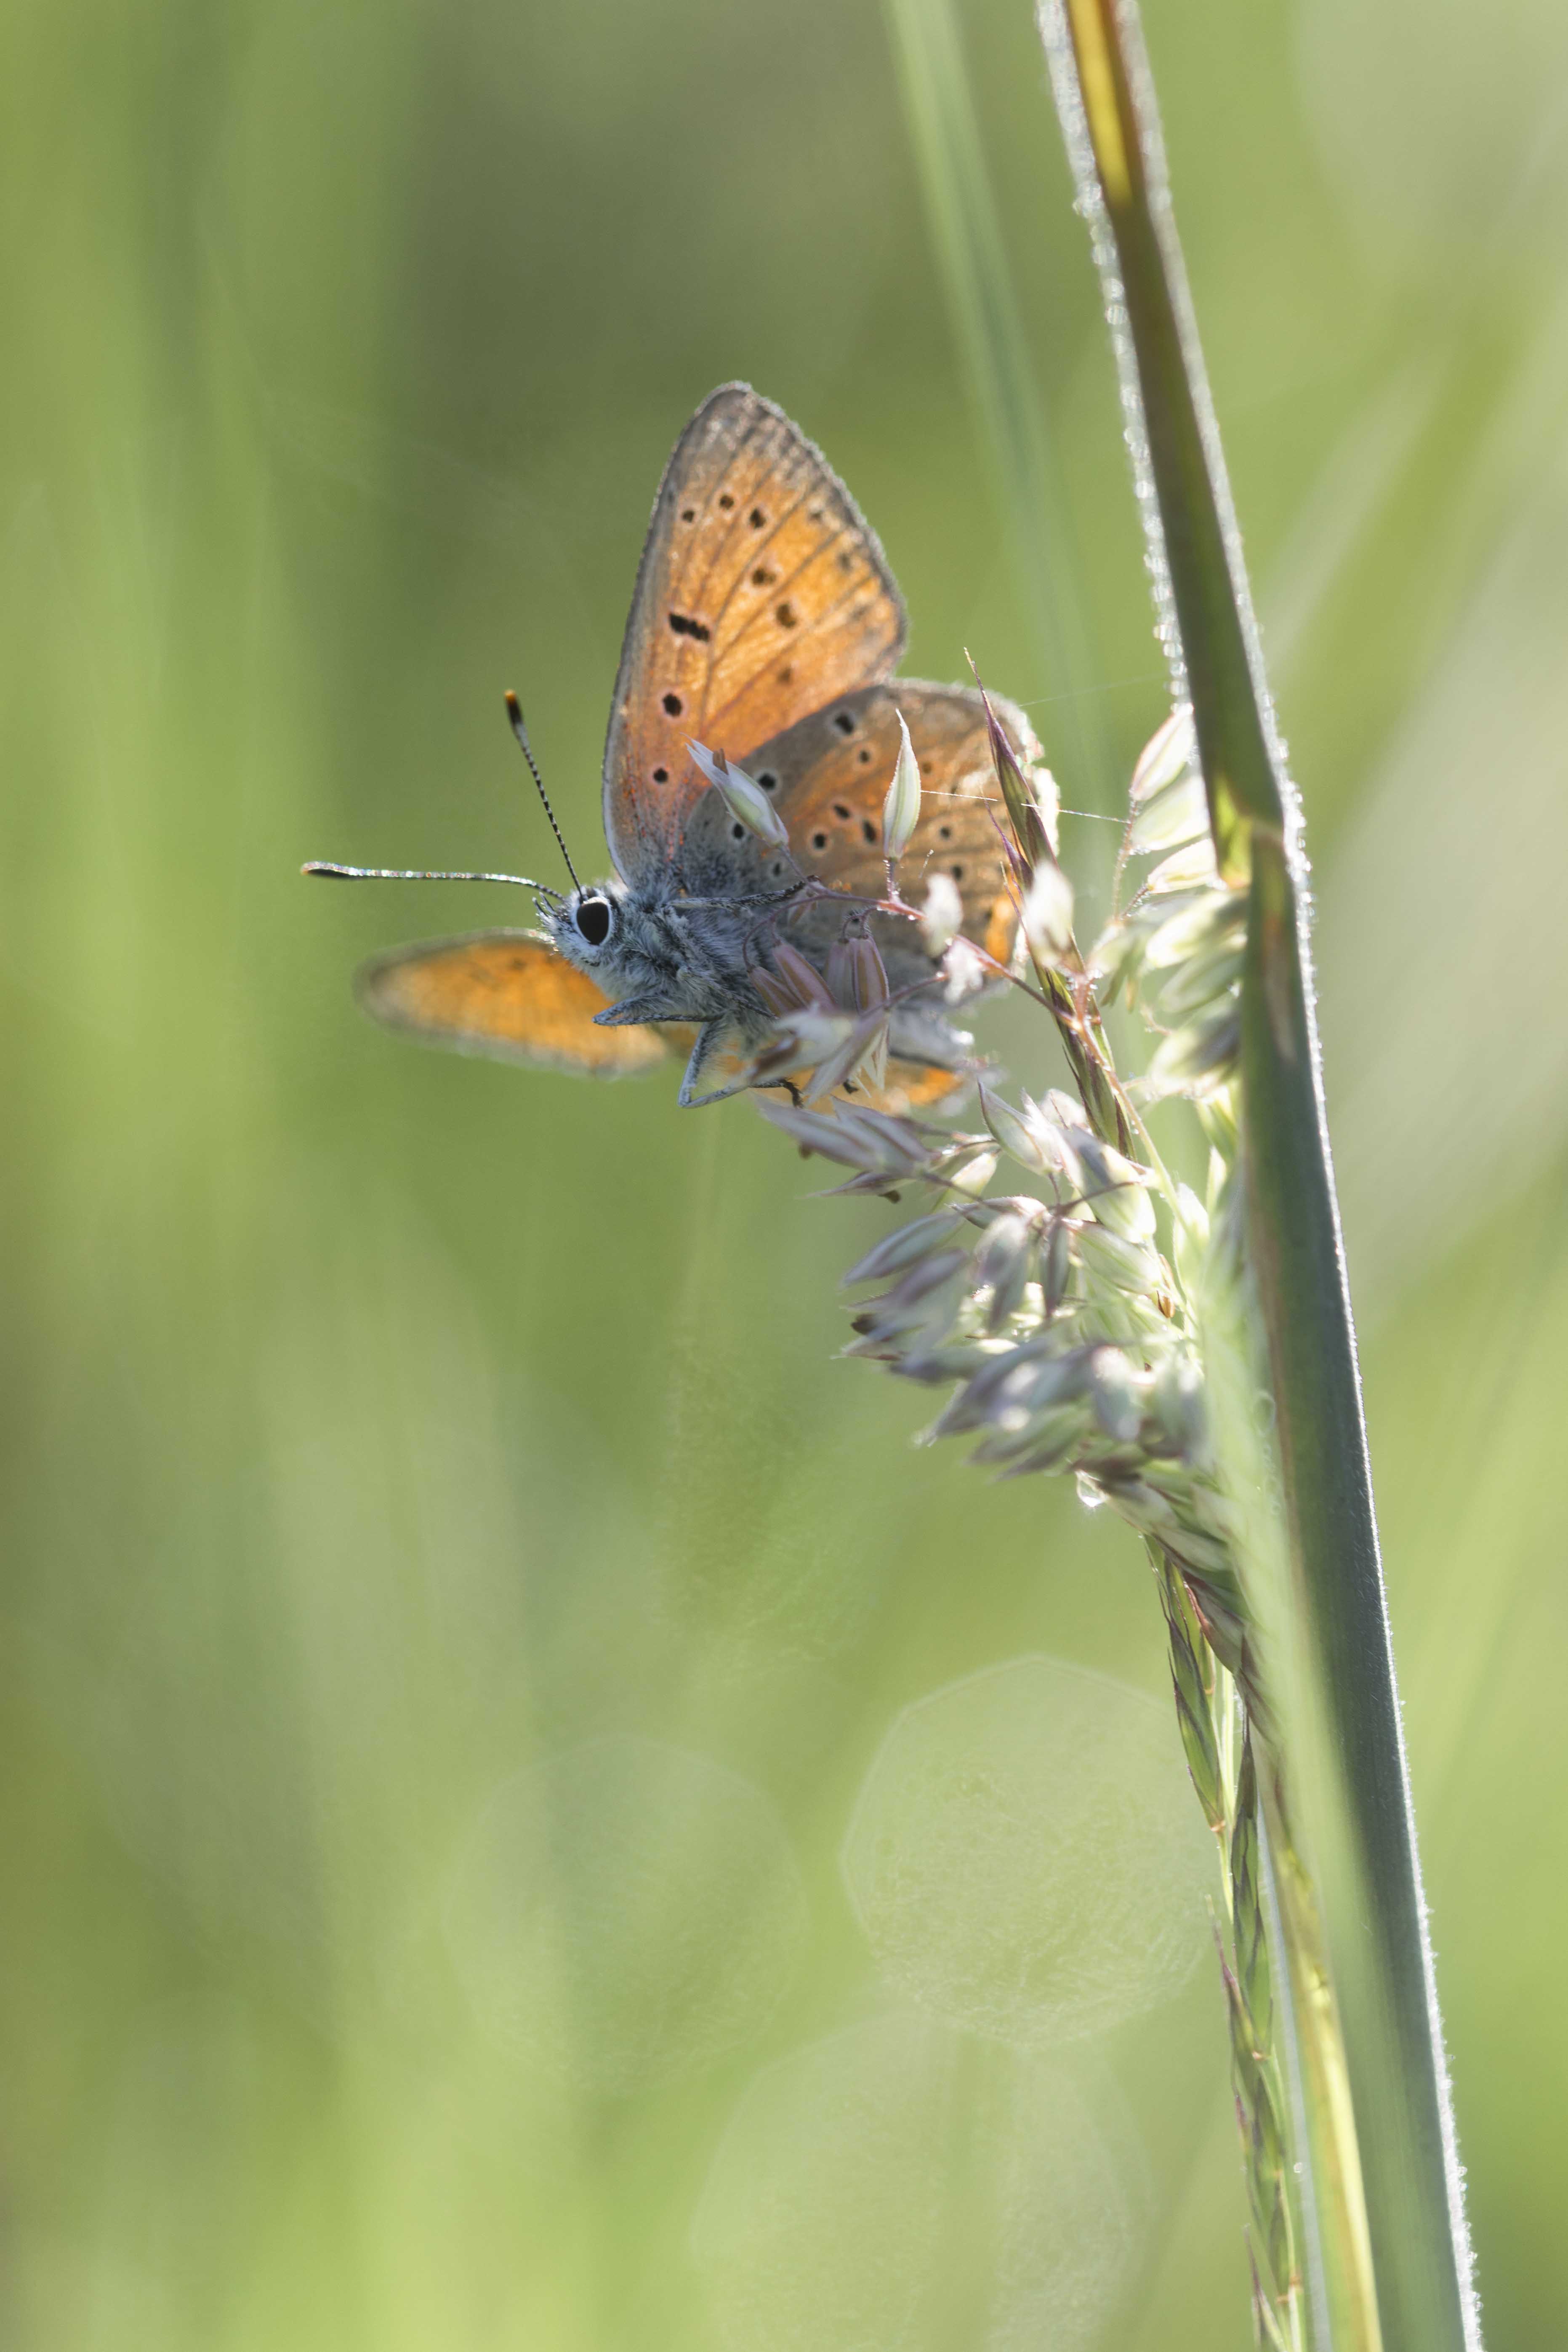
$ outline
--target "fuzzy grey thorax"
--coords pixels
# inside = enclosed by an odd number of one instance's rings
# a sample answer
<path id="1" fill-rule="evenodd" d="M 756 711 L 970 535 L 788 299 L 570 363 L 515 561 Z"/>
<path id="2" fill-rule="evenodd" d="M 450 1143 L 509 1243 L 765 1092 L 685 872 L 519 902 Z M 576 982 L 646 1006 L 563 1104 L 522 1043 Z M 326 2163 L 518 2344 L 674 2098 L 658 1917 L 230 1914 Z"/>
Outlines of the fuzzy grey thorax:
<path id="1" fill-rule="evenodd" d="M 717 1100 L 752 1081 L 733 1070 L 716 1087 L 711 1081 L 725 1045 L 738 1043 L 748 1054 L 763 1044 L 774 1016 L 754 980 L 758 969 L 772 970 L 782 926 L 795 917 L 800 949 L 820 971 L 827 961 L 823 937 L 810 938 L 813 916 L 833 919 L 832 894 L 810 881 L 785 894 L 697 895 L 674 873 L 661 873 L 650 887 L 616 879 L 582 888 L 539 909 L 558 950 L 593 980 L 611 1002 L 595 1018 L 598 1025 L 679 1024 L 698 1030 L 679 1097 L 683 1108 Z M 949 1019 L 917 961 L 890 1021 L 892 1050 L 940 1066 L 961 1067 L 973 1040 Z M 858 908 L 849 919 L 864 923 Z"/>
<path id="2" fill-rule="evenodd" d="M 540 908 L 557 950 L 592 978 L 612 1002 L 600 1024 L 722 1021 L 747 1035 L 759 1033 L 767 1024 L 767 1010 L 750 976 L 773 928 L 773 909 L 766 899 L 740 897 L 721 900 L 689 898 L 676 875 L 665 873 L 650 885 L 633 887 L 617 878 L 575 891 L 555 906 Z"/>

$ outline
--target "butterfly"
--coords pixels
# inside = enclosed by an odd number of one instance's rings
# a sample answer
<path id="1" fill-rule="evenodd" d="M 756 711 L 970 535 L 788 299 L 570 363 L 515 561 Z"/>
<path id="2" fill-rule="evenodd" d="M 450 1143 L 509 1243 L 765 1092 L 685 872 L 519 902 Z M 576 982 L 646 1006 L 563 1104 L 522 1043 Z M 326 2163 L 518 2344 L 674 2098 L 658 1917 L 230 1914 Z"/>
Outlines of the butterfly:
<path id="1" fill-rule="evenodd" d="M 973 1040 L 949 1018 L 949 1007 L 1007 963 L 1017 923 L 1001 833 L 985 704 L 977 689 L 894 677 L 906 639 L 906 609 L 878 540 L 820 453 L 781 409 L 739 382 L 711 393 L 682 432 L 663 475 L 637 578 L 611 711 L 604 768 L 603 809 L 611 878 L 559 890 L 509 876 L 431 877 L 526 882 L 543 929 L 493 929 L 401 948 L 374 959 L 358 976 L 358 1001 L 383 1024 L 456 1050 L 603 1077 L 638 1073 L 685 1052 L 679 1103 L 690 1108 L 759 1083 L 758 1053 L 806 964 L 827 991 L 846 937 L 872 940 L 887 978 L 887 1074 L 869 1097 L 895 1109 L 938 1102 L 963 1087 Z M 900 887 L 916 892 L 939 872 L 957 889 L 963 934 L 985 954 L 945 983 L 915 921 L 889 908 L 883 803 L 901 748 L 900 716 L 920 772 L 920 819 L 899 860 Z M 778 821 L 753 828 L 713 783 L 711 747 L 732 757 Z M 1023 713 L 993 697 L 990 705 L 1026 772 L 1041 755 Z M 306 871 L 368 878 L 381 871 L 316 865 Z"/>

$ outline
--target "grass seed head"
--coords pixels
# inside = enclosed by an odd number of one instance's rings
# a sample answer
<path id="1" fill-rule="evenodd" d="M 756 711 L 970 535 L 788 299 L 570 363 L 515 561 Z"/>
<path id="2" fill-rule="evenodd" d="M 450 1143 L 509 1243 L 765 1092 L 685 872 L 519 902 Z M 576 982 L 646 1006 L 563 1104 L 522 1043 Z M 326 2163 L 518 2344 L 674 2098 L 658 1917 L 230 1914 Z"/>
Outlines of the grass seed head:
<path id="1" fill-rule="evenodd" d="M 788 832 L 772 801 L 747 772 L 727 761 L 722 751 L 713 752 L 689 738 L 687 746 L 699 771 L 720 794 L 731 817 L 766 846 L 788 851 Z"/>
<path id="2" fill-rule="evenodd" d="M 963 913 L 962 898 L 955 883 L 948 874 L 939 871 L 932 874 L 928 884 L 924 908 L 919 921 L 922 944 L 933 961 L 941 959 L 955 939 L 962 926 Z"/>
<path id="3" fill-rule="evenodd" d="M 919 824 L 921 811 L 922 787 L 919 769 L 907 725 L 901 713 L 896 711 L 900 740 L 892 779 L 885 797 L 883 815 L 883 848 L 889 866 L 898 863 Z"/>

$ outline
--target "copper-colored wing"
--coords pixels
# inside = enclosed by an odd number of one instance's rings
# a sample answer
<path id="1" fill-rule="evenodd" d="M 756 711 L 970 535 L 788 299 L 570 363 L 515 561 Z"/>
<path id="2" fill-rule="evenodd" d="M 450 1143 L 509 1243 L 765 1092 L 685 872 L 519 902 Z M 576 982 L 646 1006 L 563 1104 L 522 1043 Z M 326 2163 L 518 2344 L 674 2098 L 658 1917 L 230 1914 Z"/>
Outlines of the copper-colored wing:
<path id="1" fill-rule="evenodd" d="M 384 1024 L 455 1050 L 584 1075 L 616 1076 L 647 1070 L 665 1058 L 666 1046 L 656 1030 L 641 1025 L 595 1027 L 594 1018 L 609 1002 L 593 981 L 564 959 L 542 935 L 521 930 L 498 930 L 402 948 L 372 961 L 356 977 L 356 996 L 363 1008 Z"/>
<path id="2" fill-rule="evenodd" d="M 604 815 L 610 852 L 622 875 L 635 880 L 670 854 L 705 787 L 686 750 L 689 737 L 736 755 L 837 696 L 891 675 L 901 654 L 906 626 L 901 600 L 877 540 L 818 451 L 777 407 L 738 383 L 719 388 L 700 407 L 676 445 L 658 493 L 637 579 L 613 703 L 605 763 Z"/>
<path id="3" fill-rule="evenodd" d="M 1003 962 L 1011 952 L 1016 917 L 1005 890 L 998 792 L 981 698 L 973 689 L 899 678 L 843 696 L 743 757 L 743 767 L 769 792 L 789 830 L 792 855 L 799 867 L 848 891 L 877 898 L 885 892 L 881 810 L 899 751 L 898 713 L 908 724 L 923 786 L 921 817 L 897 874 L 905 897 L 918 905 L 931 873 L 942 868 L 959 887 L 965 934 Z M 729 814 L 715 793 L 690 821 L 684 852 L 688 867 L 710 876 L 727 865 L 738 890 L 776 891 L 787 886 L 791 871 L 780 856 L 747 840 L 736 844 Z M 1026 719 L 1017 707 L 994 696 L 992 705 L 1026 768 L 1043 756 Z M 908 940 L 907 924 L 885 934 Z"/>
<path id="4" fill-rule="evenodd" d="M 897 1117 L 909 1117 L 921 1112 L 949 1110 L 972 1082 L 970 1074 L 932 1065 L 916 1063 L 891 1056 L 888 1063 L 885 1086 L 879 1090 L 859 1087 L 854 1095 L 843 1097 Z"/>

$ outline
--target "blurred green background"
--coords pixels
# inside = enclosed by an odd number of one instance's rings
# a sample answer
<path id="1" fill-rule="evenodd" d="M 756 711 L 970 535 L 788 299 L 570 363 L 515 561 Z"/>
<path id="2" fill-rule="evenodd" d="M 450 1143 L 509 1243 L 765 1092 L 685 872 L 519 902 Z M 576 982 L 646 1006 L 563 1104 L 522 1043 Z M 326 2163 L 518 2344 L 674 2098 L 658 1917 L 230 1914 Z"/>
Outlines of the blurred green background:
<path id="1" fill-rule="evenodd" d="M 1063 1948 L 1145 1952 L 1170 1928 L 1181 1962 L 1081 2040 L 948 2032 L 940 1953 L 894 1919 L 898 1967 L 867 1939 L 839 1868 L 855 1802 L 900 1710 L 979 1670 L 1031 1655 L 1047 1724 L 1078 1666 L 1152 1696 L 1108 1690 L 1080 1787 L 1190 1807 L 1168 1731 L 1160 1614 L 1136 1546 L 1068 1494 L 910 1450 L 928 1402 L 833 1360 L 839 1269 L 883 1227 L 877 1203 L 832 1204 L 744 1103 L 679 1115 L 670 1078 L 608 1090 L 423 1054 L 357 1017 L 347 980 L 373 946 L 514 913 L 488 895 L 325 890 L 296 878 L 305 856 L 538 870 L 551 847 L 507 738 L 502 688 L 521 690 L 579 865 L 598 862 L 597 762 L 635 562 L 669 443 L 715 383 L 745 376 L 823 444 L 878 525 L 913 618 L 910 668 L 986 676 L 1030 705 L 1070 808 L 1121 775 L 1163 711 L 1111 365 L 1027 9 L 968 0 L 959 11 L 1021 322 L 1065 499 L 1086 665 L 1068 698 L 1031 625 L 1031 523 L 1003 516 L 990 436 L 954 330 L 888 27 L 873 0 L 141 0 L 5 12 L 3 72 L 4 2330 L 20 2352 L 1237 2346 L 1250 2339 L 1221 2002 L 1174 1832 L 1170 1885 L 1026 1809 L 985 1899 L 1054 1900 Z M 1551 0 L 1149 0 L 1180 221 L 1314 859 L 1329 1087 L 1362 1332 L 1397 1650 L 1464 2151 L 1493 2352 L 1568 2338 L 1568 2018 L 1561 1307 L 1568 1310 L 1568 18 Z M 933 1781 L 879 1780 L 919 1849 L 949 1796 L 1061 1763 L 975 1762 L 952 1707 Z M 942 1866 L 960 1916 L 972 1886 L 962 1838 Z M 985 1916 L 1004 1977 L 1018 1922 Z"/>

